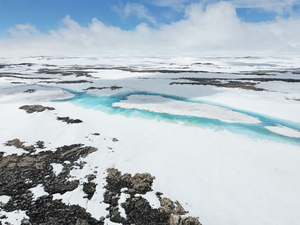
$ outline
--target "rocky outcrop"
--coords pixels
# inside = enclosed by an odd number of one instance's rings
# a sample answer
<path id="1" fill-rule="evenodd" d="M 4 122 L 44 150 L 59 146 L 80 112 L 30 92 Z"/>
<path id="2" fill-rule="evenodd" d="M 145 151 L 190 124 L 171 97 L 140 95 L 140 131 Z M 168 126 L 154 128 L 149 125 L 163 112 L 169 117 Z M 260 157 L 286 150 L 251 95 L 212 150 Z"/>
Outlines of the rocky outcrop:
<path id="1" fill-rule="evenodd" d="M 84 183 L 83 186 L 83 192 L 87 194 L 86 197 L 87 198 L 90 200 L 93 196 L 96 190 L 96 184 L 92 182 L 87 182 L 89 183 Z"/>
<path id="2" fill-rule="evenodd" d="M 38 148 L 43 149 L 44 147 L 44 141 L 37 141 L 36 144 Z"/>
<path id="3" fill-rule="evenodd" d="M 37 90 L 33 89 L 27 89 L 27 90 L 23 92 L 25 93 L 33 93 Z"/>
<path id="4" fill-rule="evenodd" d="M 154 181 L 155 177 L 148 173 L 141 174 L 137 173 L 130 179 L 130 183 L 131 189 L 133 189 L 135 193 L 141 194 L 145 194 L 150 191 L 152 191 L 151 186 L 152 188 L 153 179 Z"/>
<path id="5" fill-rule="evenodd" d="M 68 191 L 74 190 L 78 186 L 79 182 L 78 180 L 68 181 L 69 173 L 72 168 L 76 165 L 76 161 L 80 158 L 85 157 L 89 154 L 97 150 L 96 148 L 87 146 L 85 147 L 81 144 L 77 144 L 73 145 L 59 147 L 55 152 L 49 151 L 44 151 L 34 155 L 27 153 L 29 154 L 16 155 L 16 154 L 0 157 L 0 195 L 9 195 L 7 196 L 21 195 L 31 188 L 35 187 L 39 184 L 43 184 L 45 191 L 51 194 L 58 193 L 62 194 Z M 61 163 L 64 167 L 61 173 L 56 176 L 50 163 Z M 72 162 L 69 164 L 65 164 L 64 161 Z"/>
<path id="6" fill-rule="evenodd" d="M 70 171 L 76 167 L 82 168 L 86 165 L 84 161 L 77 162 L 80 158 L 84 158 L 98 149 L 80 144 L 68 145 L 57 148 L 55 152 L 49 151 L 43 151 L 36 154 L 28 153 L 20 155 L 15 154 L 6 156 L 0 152 L 0 195 L 10 196 L 9 202 L 0 205 L 0 210 L 8 212 L 23 210 L 29 218 L 22 220 L 21 224 L 26 225 L 54 224 L 97 225 L 104 225 L 105 217 L 94 218 L 82 207 L 78 205 L 67 205 L 60 200 L 54 200 L 52 195 L 57 193 L 62 194 L 66 192 L 75 190 L 80 184 L 79 180 L 69 180 L 70 176 Z M 127 173 L 123 174 L 116 169 L 111 168 L 107 170 L 105 190 L 102 201 L 108 205 L 107 209 L 108 213 L 107 217 L 112 222 L 127 225 L 201 225 L 197 218 L 193 217 L 181 217 L 187 213 L 178 201 L 173 202 L 170 198 L 162 197 L 163 193 L 157 192 L 156 195 L 160 202 L 160 208 L 153 208 L 148 201 L 143 195 L 151 191 L 153 182 L 155 177 L 148 173 L 138 173 L 134 175 Z M 91 200 L 96 192 L 97 183 L 95 182 L 96 174 L 90 174 L 85 177 L 88 180 L 82 184 L 82 189 L 85 194 L 84 198 Z M 36 198 L 30 189 L 36 187 L 41 184 L 44 190 L 47 194 Z M 7 146 L 14 146 L 20 148 L 24 148 L 24 143 L 17 138 L 6 143 Z M 62 171 L 53 171 L 53 163 L 63 165 Z M 38 141 L 33 147 L 44 148 L 44 142 Z M 122 202 L 119 201 L 122 194 L 127 194 L 126 200 Z M 120 214 L 120 206 L 125 210 L 125 216 Z"/>
<path id="7" fill-rule="evenodd" d="M 39 225 L 44 224 L 51 225 L 58 224 L 92 225 L 103 225 L 104 223 L 93 218 L 92 218 L 90 214 L 86 212 L 86 210 L 81 207 L 77 205 L 67 205 L 61 202 L 61 200 L 53 200 L 53 196 L 42 196 L 36 200 L 33 206 L 29 208 L 26 212 L 30 219 L 31 225 Z"/>
<path id="8" fill-rule="evenodd" d="M 120 89 L 123 87 L 116 86 L 113 86 L 109 87 L 90 87 L 82 90 L 88 91 L 86 90 L 101 90 L 105 89 L 116 90 Z"/>
<path id="9" fill-rule="evenodd" d="M 92 174 L 90 174 L 85 177 L 89 180 L 87 181 L 90 182 L 95 179 L 96 179 L 96 175 Z"/>
<path id="10" fill-rule="evenodd" d="M 57 117 L 57 120 L 65 122 L 69 124 L 80 123 L 84 122 L 83 121 L 79 119 L 72 119 L 68 117 Z"/>
<path id="11" fill-rule="evenodd" d="M 13 146 L 17 148 L 20 148 L 30 153 L 31 153 L 35 152 L 37 148 L 42 149 L 44 148 L 44 142 L 42 141 L 37 141 L 35 145 L 31 145 L 25 146 L 24 143 L 26 142 L 23 142 L 18 139 L 14 139 L 9 141 L 8 141 L 4 144 L 7 146 Z"/>
<path id="12" fill-rule="evenodd" d="M 50 110 L 55 110 L 55 108 L 51 107 L 47 107 L 47 106 L 45 107 L 41 105 L 25 105 L 23 106 L 22 106 L 18 109 L 22 109 L 24 110 L 28 113 L 30 114 L 34 112 L 41 112 L 47 110 L 45 109 Z"/>
<path id="13" fill-rule="evenodd" d="M 187 213 L 179 202 L 175 200 L 175 204 L 171 199 L 161 197 L 162 193 L 158 192 L 156 194 L 160 202 L 161 207 L 157 209 L 151 207 L 148 201 L 140 195 L 151 191 L 152 184 L 155 177 L 148 173 L 140 174 L 138 173 L 133 176 L 130 174 L 126 173 L 122 175 L 121 172 L 114 168 L 110 168 L 107 170 L 108 174 L 106 180 L 107 184 L 105 187 L 106 191 L 104 193 L 104 203 L 109 204 L 107 209 L 109 213 L 107 217 L 113 222 L 128 225 L 132 224 L 141 225 L 147 224 L 148 225 L 201 225 L 197 218 L 193 217 L 180 217 Z M 122 192 L 130 195 L 125 202 L 119 203 Z M 126 218 L 121 216 L 119 209 L 119 205 L 125 210 Z"/>
<path id="14" fill-rule="evenodd" d="M 70 84 L 85 83 L 93 83 L 92 81 L 84 80 L 66 80 L 62 81 L 41 81 L 38 83 L 48 83 L 63 84 Z"/>
<path id="15" fill-rule="evenodd" d="M 24 145 L 22 145 L 26 142 L 22 142 L 18 139 L 15 139 L 8 141 L 4 144 L 7 146 L 13 146 L 17 148 L 23 148 Z"/>
<path id="16" fill-rule="evenodd" d="M 52 194 L 58 193 L 63 194 L 68 191 L 76 189 L 79 185 L 79 180 L 75 180 L 69 181 L 70 172 L 75 166 L 79 166 L 83 167 L 83 163 L 74 162 L 81 158 L 83 158 L 97 150 L 96 148 L 82 145 L 81 143 L 72 145 L 59 147 L 55 152 L 49 151 L 43 151 L 33 155 L 29 153 L 20 155 L 15 154 L 6 156 L 0 155 L 0 195 L 10 196 L 9 201 L 5 204 L 0 205 L 0 209 L 9 212 L 20 210 L 24 210 L 29 217 L 29 220 L 23 220 L 22 224 L 30 224 L 34 225 L 43 224 L 81 224 L 104 225 L 104 220 L 98 220 L 94 218 L 83 208 L 77 205 L 67 205 L 58 200 L 53 200 Z M 33 198 L 33 193 L 29 190 L 35 187 L 40 184 L 49 195 L 42 196 L 35 200 Z M 22 148 L 24 143 L 17 139 L 6 142 L 6 145 Z M 52 163 L 58 163 L 63 165 L 63 169 L 57 176 L 53 171 Z M 96 184 L 90 183 L 87 194 L 91 195 L 95 189 Z M 37 146 L 41 148 L 44 147 L 44 142 L 38 140 Z M 64 163 L 66 161 L 70 162 L 68 164 Z"/>

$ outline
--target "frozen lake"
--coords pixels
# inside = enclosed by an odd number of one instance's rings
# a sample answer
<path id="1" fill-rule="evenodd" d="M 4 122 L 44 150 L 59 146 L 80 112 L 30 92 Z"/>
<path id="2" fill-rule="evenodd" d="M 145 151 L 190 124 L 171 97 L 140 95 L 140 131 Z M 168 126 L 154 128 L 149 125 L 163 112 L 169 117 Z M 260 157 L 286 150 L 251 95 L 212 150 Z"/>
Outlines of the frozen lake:
<path id="1" fill-rule="evenodd" d="M 127 117 L 131 117 L 162 121 L 173 123 L 180 123 L 189 126 L 196 126 L 204 128 L 211 128 L 217 131 L 226 130 L 231 132 L 245 135 L 253 139 L 267 140 L 300 145 L 300 124 L 295 123 L 255 113 L 237 109 L 222 105 L 210 102 L 193 99 L 189 99 L 176 96 L 145 92 L 129 92 L 116 94 L 111 96 L 93 95 L 82 92 L 82 93 L 68 90 L 72 93 L 77 95 L 75 97 L 58 101 L 68 101 L 76 105 L 86 108 L 99 110 L 111 114 L 120 114 Z"/>

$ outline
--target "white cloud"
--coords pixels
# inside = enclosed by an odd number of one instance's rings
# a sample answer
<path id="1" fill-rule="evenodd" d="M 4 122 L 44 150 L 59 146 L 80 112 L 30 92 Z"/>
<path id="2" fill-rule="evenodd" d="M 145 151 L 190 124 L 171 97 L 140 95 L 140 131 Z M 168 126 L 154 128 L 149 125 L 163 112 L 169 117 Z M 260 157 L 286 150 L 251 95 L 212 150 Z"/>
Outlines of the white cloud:
<path id="1" fill-rule="evenodd" d="M 148 9 L 144 5 L 140 4 L 127 2 L 128 3 L 124 6 L 119 6 L 121 7 L 114 6 L 114 10 L 118 12 L 122 17 L 128 17 L 133 15 L 137 17 L 139 19 L 145 19 L 152 23 L 152 24 L 156 24 L 156 20 L 152 17 Z"/>
<path id="2" fill-rule="evenodd" d="M 7 31 L 15 38 L 31 37 L 32 35 L 37 36 L 42 34 L 33 26 L 29 24 L 18 24 L 20 25 L 16 25 L 16 28 L 12 28 Z"/>
<path id="3" fill-rule="evenodd" d="M 204 7 L 202 4 L 193 4 L 187 7 L 185 18 L 169 25 L 162 25 L 157 28 L 151 28 L 143 22 L 134 29 L 128 32 L 117 27 L 110 27 L 105 25 L 97 19 L 93 19 L 87 27 L 80 26 L 77 22 L 73 21 L 70 17 L 66 17 L 63 21 L 65 26 L 56 30 L 51 31 L 49 35 L 41 34 L 33 27 L 29 25 L 19 25 L 13 30 L 11 39 L 0 39 L 0 49 L 1 55 L 18 54 L 29 55 L 33 54 L 38 55 L 72 55 L 76 54 L 91 55 L 174 55 L 178 56 L 189 55 L 211 55 L 216 54 L 249 55 L 266 54 L 270 55 L 279 54 L 299 54 L 300 50 L 300 19 L 294 18 L 282 19 L 272 22 L 254 24 L 241 22 L 237 15 L 233 3 L 227 2 L 221 2 Z"/>

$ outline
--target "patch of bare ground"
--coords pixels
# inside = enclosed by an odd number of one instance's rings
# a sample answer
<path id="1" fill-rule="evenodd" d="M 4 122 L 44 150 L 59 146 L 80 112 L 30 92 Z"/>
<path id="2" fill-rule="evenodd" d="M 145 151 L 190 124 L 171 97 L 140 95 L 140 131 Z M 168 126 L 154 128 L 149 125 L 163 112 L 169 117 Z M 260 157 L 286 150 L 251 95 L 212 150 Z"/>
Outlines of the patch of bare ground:
<path id="1" fill-rule="evenodd" d="M 89 87 L 85 89 L 83 89 L 84 91 L 91 90 L 102 90 L 106 89 L 115 90 L 121 89 L 123 87 L 116 86 L 113 86 L 109 87 Z"/>
<path id="2" fill-rule="evenodd" d="M 209 85 L 218 87 L 233 88 L 239 88 L 248 90 L 261 91 L 266 91 L 264 90 L 266 89 L 254 87 L 258 84 L 262 82 L 279 81 L 293 83 L 300 83 L 300 79 L 293 79 L 271 78 L 241 78 L 237 79 L 221 78 L 197 78 L 188 77 L 184 78 L 180 78 L 172 79 L 173 80 L 178 80 L 178 82 L 171 82 L 170 85 Z M 185 82 L 185 81 L 189 81 L 190 82 Z"/>

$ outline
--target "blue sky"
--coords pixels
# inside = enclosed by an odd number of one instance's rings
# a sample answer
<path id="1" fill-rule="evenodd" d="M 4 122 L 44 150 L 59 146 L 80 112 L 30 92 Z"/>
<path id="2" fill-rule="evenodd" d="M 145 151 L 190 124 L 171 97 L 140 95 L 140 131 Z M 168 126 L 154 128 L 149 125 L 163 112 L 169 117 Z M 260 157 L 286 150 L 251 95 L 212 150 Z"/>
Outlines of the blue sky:
<path id="1" fill-rule="evenodd" d="M 162 24 L 169 24 L 181 20 L 185 15 L 185 6 L 197 2 L 201 2 L 205 5 L 211 3 L 218 2 L 215 0 L 204 0 L 200 1 L 180 0 L 139 0 L 141 1 L 133 0 L 129 1 L 123 0 L 0 0 L 0 34 L 4 35 L 6 30 L 18 24 L 29 24 L 33 25 L 40 31 L 46 33 L 52 29 L 57 30 L 61 25 L 62 19 L 68 15 L 82 26 L 86 26 L 90 23 L 92 18 L 96 18 L 108 26 L 114 26 L 119 27 L 125 30 L 130 30 L 135 28 L 139 23 L 144 22 L 153 27 L 156 27 Z M 235 6 L 237 14 L 241 21 L 253 23 L 275 20 L 278 16 L 287 18 L 292 15 L 299 15 L 300 10 L 299 6 L 300 2 L 296 0 L 262 0 L 258 1 L 254 0 L 242 0 L 238 1 L 231 1 Z M 137 10 L 144 10 L 147 16 L 139 15 Z M 132 7 L 127 7 L 127 14 L 125 15 L 124 10 L 128 5 Z"/>
<path id="2" fill-rule="evenodd" d="M 0 52 L 4 54 L 60 54 L 68 55 L 72 54 L 109 55 L 166 55 L 241 54 L 245 55 L 262 54 L 300 54 L 300 0 L 158 0 L 31 0 L 0 0 Z"/>

